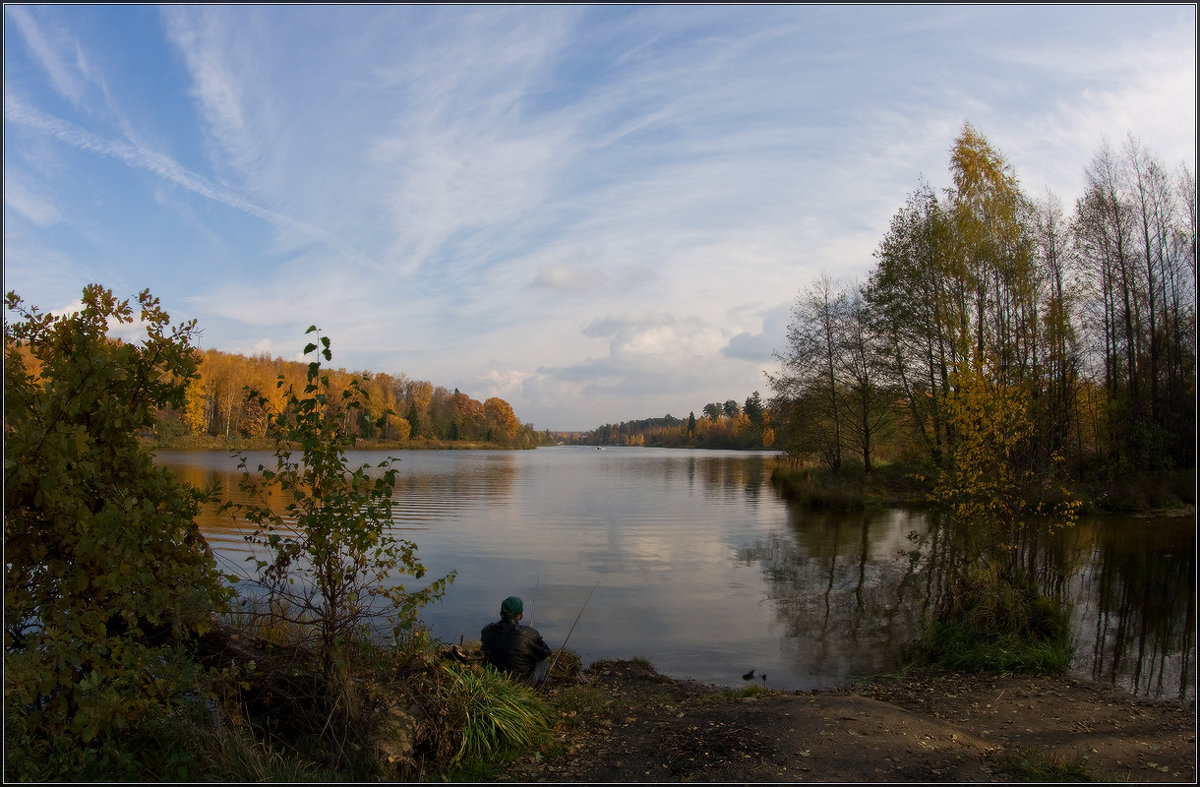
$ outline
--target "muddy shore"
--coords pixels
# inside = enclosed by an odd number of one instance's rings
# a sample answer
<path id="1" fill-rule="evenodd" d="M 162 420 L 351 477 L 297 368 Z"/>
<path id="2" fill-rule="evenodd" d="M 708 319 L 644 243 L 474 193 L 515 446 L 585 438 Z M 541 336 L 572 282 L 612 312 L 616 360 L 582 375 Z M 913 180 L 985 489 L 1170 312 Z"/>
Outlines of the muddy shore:
<path id="1" fill-rule="evenodd" d="M 1196 782 L 1196 716 L 1194 703 L 1142 700 L 1115 689 L 1064 678 L 968 676 L 929 671 L 853 685 L 843 690 L 797 693 L 732 690 L 664 677 L 643 661 L 602 661 L 546 690 L 559 709 L 554 743 L 507 766 L 503 779 L 526 782 L 789 782 L 798 781 L 859 782 L 1062 781 L 1076 773 L 1105 782 Z"/>

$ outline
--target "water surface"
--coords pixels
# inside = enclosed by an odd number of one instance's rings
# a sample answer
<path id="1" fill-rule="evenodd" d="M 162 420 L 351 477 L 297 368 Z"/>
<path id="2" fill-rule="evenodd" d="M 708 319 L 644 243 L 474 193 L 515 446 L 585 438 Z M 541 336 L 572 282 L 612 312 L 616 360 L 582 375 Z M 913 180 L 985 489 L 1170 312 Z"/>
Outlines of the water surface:
<path id="1" fill-rule="evenodd" d="M 457 577 L 443 600 L 424 609 L 423 620 L 437 638 L 450 642 L 477 639 L 481 628 L 497 616 L 500 600 L 515 593 L 526 601 L 526 617 L 556 649 L 570 633 L 568 645 L 588 663 L 601 658 L 647 657 L 662 673 L 730 686 L 745 685 L 741 676 L 753 668 L 756 680 L 781 689 L 831 688 L 850 679 L 898 669 L 924 615 L 929 589 L 908 575 L 903 552 L 914 547 L 907 535 L 925 531 L 925 514 L 900 510 L 852 514 L 808 511 L 785 503 L 768 482 L 772 454 L 642 448 L 557 447 L 525 451 L 399 451 L 395 535 L 414 540 L 432 578 L 456 569 Z M 1194 697 L 1194 524 L 1192 520 L 1122 520 L 1085 521 L 1055 542 L 1053 562 L 1068 569 L 1059 586 L 1072 599 L 1079 646 L 1074 671 L 1080 676 L 1112 682 L 1146 695 Z M 222 452 L 160 452 L 159 459 L 195 484 L 219 480 L 228 496 L 238 497 L 236 461 Z M 231 521 L 208 512 L 200 525 L 225 567 L 243 567 L 248 548 Z M 379 464 L 384 452 L 351 452 L 350 465 Z M 247 466 L 275 463 L 270 453 L 250 453 Z"/>

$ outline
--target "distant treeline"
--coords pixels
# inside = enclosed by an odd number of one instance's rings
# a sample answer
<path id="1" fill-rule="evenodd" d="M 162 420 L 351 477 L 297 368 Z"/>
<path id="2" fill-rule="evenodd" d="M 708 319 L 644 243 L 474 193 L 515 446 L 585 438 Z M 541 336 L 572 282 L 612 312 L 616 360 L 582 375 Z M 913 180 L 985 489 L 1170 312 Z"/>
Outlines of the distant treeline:
<path id="1" fill-rule="evenodd" d="M 363 439 L 402 443 L 421 441 L 458 442 L 485 442 L 504 446 L 530 448 L 545 440 L 530 426 L 521 423 L 508 402 L 495 396 L 480 402 L 461 392 L 397 374 L 327 370 L 333 393 L 330 404 L 343 413 L 345 429 Z M 158 413 L 156 435 L 161 441 L 177 441 L 188 437 L 251 440 L 273 438 L 271 417 L 285 407 L 287 385 L 302 391 L 306 381 L 307 364 L 263 355 L 247 356 L 211 350 L 196 350 L 200 356 L 199 377 L 188 386 L 182 408 L 165 408 Z M 344 406 L 354 399 L 362 402 L 362 408 Z M 281 388 L 277 383 L 281 376 L 285 385 Z"/>
<path id="2" fill-rule="evenodd" d="M 587 432 L 572 434 L 571 442 L 588 445 L 640 446 L 719 449 L 769 449 L 775 444 L 775 431 L 772 425 L 772 416 L 757 390 L 740 405 L 732 399 L 722 403 L 710 403 L 704 406 L 698 418 L 693 410 L 686 419 L 669 415 L 604 425 Z"/>

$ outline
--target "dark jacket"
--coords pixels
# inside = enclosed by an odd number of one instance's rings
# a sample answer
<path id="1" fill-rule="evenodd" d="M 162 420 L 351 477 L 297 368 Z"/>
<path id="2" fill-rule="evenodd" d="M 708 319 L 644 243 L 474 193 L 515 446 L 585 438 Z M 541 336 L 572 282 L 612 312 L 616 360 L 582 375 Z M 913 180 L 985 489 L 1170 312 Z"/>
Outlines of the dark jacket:
<path id="1" fill-rule="evenodd" d="M 529 679 L 538 663 L 548 657 L 553 651 L 534 628 L 502 619 L 485 627 L 481 632 L 481 648 L 485 661 L 499 669 L 525 680 Z"/>

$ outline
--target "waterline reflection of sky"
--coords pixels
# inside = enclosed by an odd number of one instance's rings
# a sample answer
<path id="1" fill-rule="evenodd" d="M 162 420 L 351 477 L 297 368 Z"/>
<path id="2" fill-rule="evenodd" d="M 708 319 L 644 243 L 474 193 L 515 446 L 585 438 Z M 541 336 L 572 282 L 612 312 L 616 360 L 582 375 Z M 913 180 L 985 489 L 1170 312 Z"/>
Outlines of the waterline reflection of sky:
<path id="1" fill-rule="evenodd" d="M 556 649 L 565 641 L 587 664 L 598 659 L 644 657 L 666 674 L 737 687 L 749 668 L 768 675 L 767 686 L 786 690 L 826 688 L 902 666 L 903 647 L 917 636 L 929 589 L 906 578 L 904 552 L 914 547 L 907 534 L 927 528 L 923 513 L 893 510 L 865 513 L 816 512 L 787 506 L 769 484 L 771 454 L 632 448 L 557 447 L 525 451 L 399 451 L 394 535 L 415 541 L 428 573 L 425 580 L 402 579 L 411 588 L 452 571 L 458 572 L 444 599 L 426 608 L 422 617 L 436 638 L 449 642 L 476 640 L 482 627 L 497 617 L 500 600 L 513 593 L 525 599 L 526 617 Z M 1148 681 L 1127 658 L 1114 667 L 1110 650 L 1146 648 L 1128 633 L 1144 629 L 1158 638 L 1151 644 L 1166 655 L 1150 657 L 1145 668 L 1157 681 L 1171 684 L 1194 653 L 1194 623 L 1187 646 L 1177 646 L 1184 599 L 1167 604 L 1140 585 L 1170 582 L 1157 576 L 1171 567 L 1133 571 L 1141 558 L 1120 559 L 1126 552 L 1159 556 L 1169 549 L 1155 541 L 1142 546 L 1113 541 L 1130 528 L 1082 523 L 1066 536 L 1074 569 L 1091 567 L 1072 582 L 1082 649 L 1074 672 L 1123 683 Z M 227 496 L 238 497 L 236 461 L 221 452 L 163 452 L 158 458 L 196 485 L 219 479 Z M 200 525 L 226 567 L 243 565 L 247 550 L 240 532 L 210 512 Z M 351 452 L 349 465 L 379 464 L 384 453 Z M 273 464 L 270 454 L 249 455 L 247 467 Z M 1189 547 L 1174 535 L 1171 550 Z"/>

